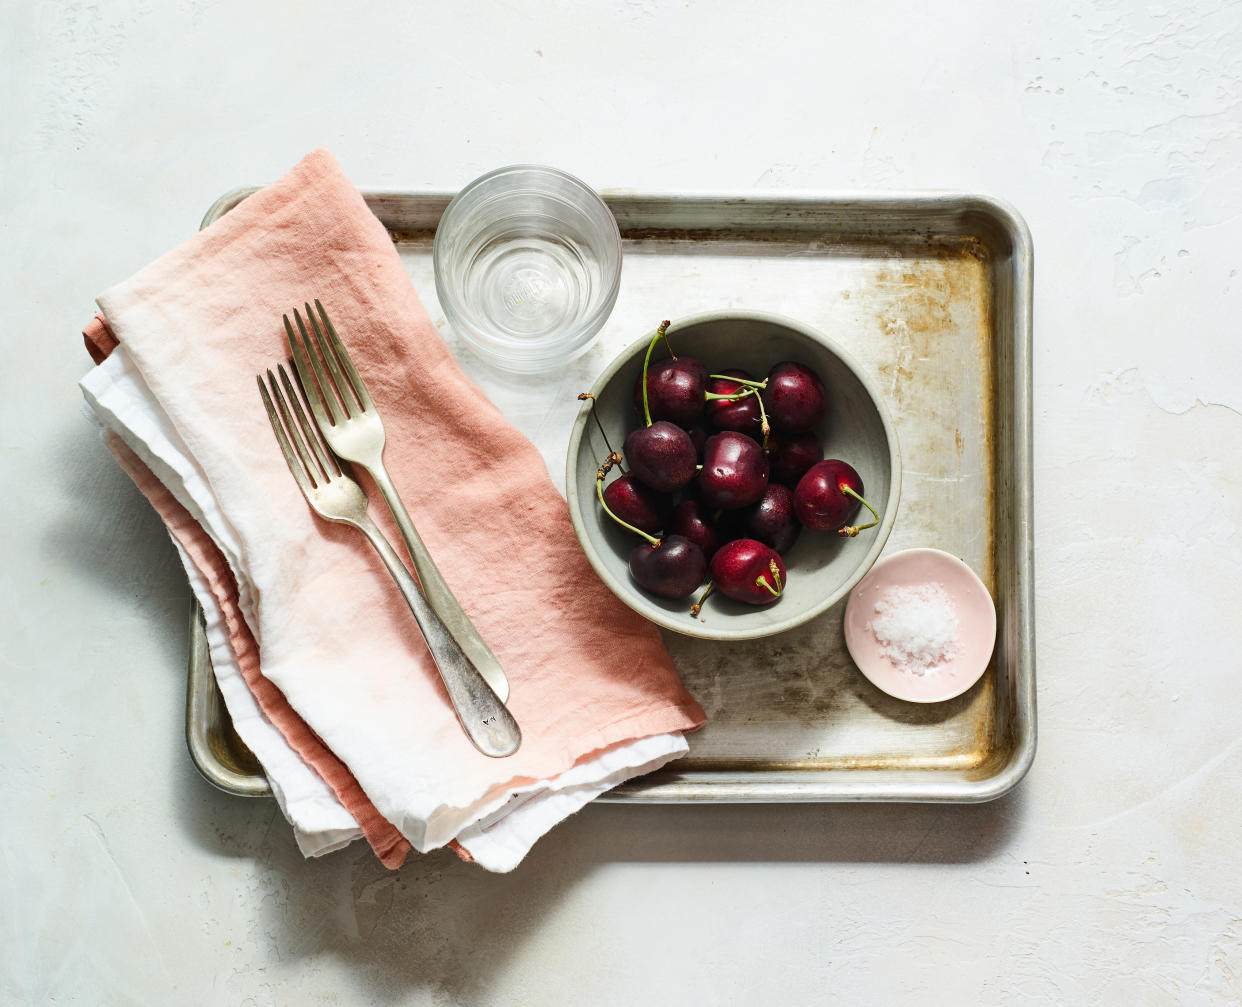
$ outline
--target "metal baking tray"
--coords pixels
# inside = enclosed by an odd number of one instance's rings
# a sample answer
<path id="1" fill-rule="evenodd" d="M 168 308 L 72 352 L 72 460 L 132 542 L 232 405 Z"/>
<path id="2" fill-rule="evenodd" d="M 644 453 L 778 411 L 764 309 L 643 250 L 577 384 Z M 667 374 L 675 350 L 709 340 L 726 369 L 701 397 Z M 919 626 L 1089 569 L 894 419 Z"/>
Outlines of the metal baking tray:
<path id="1" fill-rule="evenodd" d="M 774 311 L 820 327 L 852 354 L 886 395 L 903 451 L 903 488 L 897 522 L 884 552 L 929 545 L 958 555 L 982 577 L 998 605 L 998 636 L 992 661 L 981 682 L 956 700 L 925 706 L 893 700 L 870 685 L 855 668 L 842 642 L 843 603 L 806 626 L 770 639 L 727 645 L 666 634 L 666 642 L 683 679 L 708 712 L 708 726 L 691 737 L 690 753 L 663 770 L 618 788 L 602 799 L 627 802 L 746 801 L 986 801 L 1010 791 L 1032 764 L 1036 739 L 1032 541 L 1031 323 L 1033 262 L 1029 230 L 1014 209 L 990 197 L 957 193 L 827 196 L 811 194 L 663 195 L 604 192 L 621 228 L 625 255 L 620 296 L 603 333 L 587 353 L 544 378 L 517 378 L 492 371 L 457 341 L 437 305 L 431 262 L 433 231 L 452 194 L 370 193 L 366 202 L 389 229 L 412 281 L 464 368 L 543 454 L 553 480 L 563 489 L 565 449 L 582 392 L 614 355 L 661 320 L 729 306 Z M 193 759 L 205 778 L 233 794 L 269 793 L 260 768 L 234 733 L 216 689 L 197 613 L 192 616 L 187 733 Z M 230 192 L 209 209 L 204 227 L 255 190 Z"/>

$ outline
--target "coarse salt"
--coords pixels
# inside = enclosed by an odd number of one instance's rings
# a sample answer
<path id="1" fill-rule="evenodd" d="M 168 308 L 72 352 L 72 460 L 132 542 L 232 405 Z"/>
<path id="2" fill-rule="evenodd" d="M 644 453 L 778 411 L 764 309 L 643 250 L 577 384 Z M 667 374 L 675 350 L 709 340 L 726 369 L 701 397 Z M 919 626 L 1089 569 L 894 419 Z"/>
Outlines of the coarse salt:
<path id="1" fill-rule="evenodd" d="M 920 676 L 954 658 L 960 649 L 958 613 L 952 599 L 940 583 L 927 583 L 918 585 L 887 588 L 875 603 L 873 619 L 865 625 L 880 645 L 880 652 L 900 671 Z"/>

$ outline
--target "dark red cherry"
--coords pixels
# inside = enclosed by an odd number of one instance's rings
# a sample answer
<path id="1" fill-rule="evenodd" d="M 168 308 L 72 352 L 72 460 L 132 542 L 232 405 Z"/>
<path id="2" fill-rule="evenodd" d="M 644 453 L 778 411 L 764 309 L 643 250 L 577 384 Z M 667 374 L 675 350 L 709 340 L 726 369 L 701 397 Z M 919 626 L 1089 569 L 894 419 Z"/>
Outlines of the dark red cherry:
<path id="1" fill-rule="evenodd" d="M 720 538 L 716 526 L 704 504 L 692 496 L 678 504 L 673 510 L 671 522 L 668 529 L 671 534 L 685 537 L 699 546 L 709 562 L 719 546 Z"/>
<path id="2" fill-rule="evenodd" d="M 695 447 L 699 460 L 701 461 L 703 449 L 707 439 L 710 436 L 706 428 L 700 423 L 689 427 L 688 432 Z"/>
<path id="3" fill-rule="evenodd" d="M 702 416 L 706 402 L 705 393 L 708 380 L 708 368 L 697 359 L 683 356 L 672 359 L 664 359 L 650 364 L 647 373 L 648 406 L 652 420 L 665 419 L 684 427 L 692 426 Z M 639 415 L 643 414 L 641 374 L 635 386 L 635 403 Z"/>
<path id="4" fill-rule="evenodd" d="M 794 493 L 789 487 L 778 483 L 770 483 L 760 501 L 745 511 L 748 536 L 769 546 L 780 554 L 785 554 L 798 538 L 802 527 L 797 518 L 794 507 Z"/>
<path id="5" fill-rule="evenodd" d="M 704 446 L 703 465 L 696 484 L 701 498 L 707 506 L 726 510 L 744 507 L 756 502 L 761 498 L 768 484 L 769 466 L 767 457 L 757 441 L 739 432 L 724 431 L 709 438 Z"/>
<path id="6" fill-rule="evenodd" d="M 864 485 L 857 471 L 844 461 L 833 459 L 819 462 L 811 467 L 798 483 L 794 493 L 795 513 L 805 527 L 821 531 L 832 531 L 842 528 L 858 510 L 861 501 L 844 491 L 848 488 L 862 498 Z"/>
<path id="7" fill-rule="evenodd" d="M 682 536 L 669 535 L 655 545 L 644 541 L 635 546 L 629 557 L 629 569 L 635 582 L 652 593 L 664 598 L 677 599 L 688 597 L 702 584 L 707 568 L 707 561 L 700 547 Z"/>
<path id="8" fill-rule="evenodd" d="M 626 438 L 623 448 L 624 456 L 633 474 L 650 488 L 662 492 L 671 492 L 688 484 L 696 475 L 697 455 L 692 441 L 686 431 L 672 423 L 663 420 L 654 422 L 651 426 L 634 430 Z"/>
<path id="9" fill-rule="evenodd" d="M 770 477 L 772 481 L 794 486 L 811 466 L 823 459 L 824 455 L 822 444 L 816 434 L 808 432 L 797 434 L 770 434 L 768 441 L 768 452 L 771 472 Z"/>
<path id="10" fill-rule="evenodd" d="M 706 410 L 706 419 L 718 430 L 733 430 L 750 434 L 756 438 L 760 436 L 761 422 L 759 403 L 756 395 L 747 395 L 732 401 L 719 399 L 708 400 Z M 707 382 L 706 391 L 713 394 L 730 395 L 746 391 L 747 386 L 723 377 L 711 377 Z M 739 369 L 728 369 L 719 374 L 753 380 L 747 372 Z"/>
<path id="11" fill-rule="evenodd" d="M 653 490 L 639 481 L 630 473 L 616 479 L 603 489 L 604 500 L 610 510 L 624 522 L 650 534 L 655 534 L 669 527 L 673 510 L 671 495 Z"/>
<path id="12" fill-rule="evenodd" d="M 780 555 L 767 545 L 752 539 L 738 539 L 724 545 L 716 553 L 710 565 L 712 581 L 717 590 L 735 600 L 753 605 L 763 605 L 776 601 L 783 593 L 786 583 L 786 570 Z"/>
<path id="13" fill-rule="evenodd" d="M 763 394 L 769 421 L 773 431 L 796 433 L 813 430 L 823 417 L 827 401 L 824 385 L 816 373 L 803 364 L 787 361 L 776 364 L 770 371 L 767 378 L 767 387 Z"/>

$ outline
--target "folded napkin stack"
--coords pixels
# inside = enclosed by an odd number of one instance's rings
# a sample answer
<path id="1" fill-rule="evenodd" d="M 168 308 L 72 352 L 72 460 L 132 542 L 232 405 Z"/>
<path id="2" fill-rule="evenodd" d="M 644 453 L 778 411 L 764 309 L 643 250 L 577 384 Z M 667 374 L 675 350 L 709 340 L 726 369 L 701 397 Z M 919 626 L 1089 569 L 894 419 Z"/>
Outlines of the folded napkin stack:
<path id="1" fill-rule="evenodd" d="M 107 444 L 167 525 L 204 612 L 214 671 L 238 733 L 259 758 L 304 853 L 318 856 L 363 836 L 386 866 L 398 867 L 412 847 L 422 852 L 447 845 L 492 870 L 510 870 L 548 829 L 609 788 L 685 753 L 684 733 L 702 725 L 704 712 L 682 686 L 656 630 L 620 603 L 596 577 L 575 539 L 566 508 L 535 449 L 464 375 L 424 311 L 388 234 L 327 151 L 318 151 L 203 231 L 97 299 L 101 311 L 84 332 L 97 366 L 82 380 L 83 394 Z M 511 683 L 509 706 L 524 732 L 518 753 L 499 761 L 478 754 L 461 730 L 413 618 L 377 555 L 357 531 L 316 518 L 287 469 L 257 391 L 254 377 L 288 356 L 281 316 L 315 297 L 326 306 L 386 423 L 388 470 L 446 581 L 497 656 Z M 401 552 L 399 535 L 374 487 L 361 478 L 373 502 L 371 515 Z"/>

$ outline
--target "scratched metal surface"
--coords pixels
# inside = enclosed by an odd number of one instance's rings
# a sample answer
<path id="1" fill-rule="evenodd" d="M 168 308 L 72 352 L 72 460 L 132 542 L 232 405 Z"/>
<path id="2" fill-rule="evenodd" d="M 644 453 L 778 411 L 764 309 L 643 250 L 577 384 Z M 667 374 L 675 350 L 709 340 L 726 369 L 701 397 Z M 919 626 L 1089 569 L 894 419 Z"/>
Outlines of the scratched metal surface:
<path id="1" fill-rule="evenodd" d="M 454 338 L 436 301 L 430 254 L 435 225 L 447 195 L 371 194 L 367 200 L 393 233 L 406 268 L 430 313 L 470 375 L 542 452 L 553 480 L 564 490 L 564 457 L 577 399 L 611 358 L 661 319 L 732 306 L 772 311 L 809 322 L 840 342 L 878 383 L 897 426 L 903 458 L 902 506 L 885 552 L 933 545 L 962 557 L 986 582 L 998 605 L 998 642 L 990 667 L 979 684 L 957 700 L 929 706 L 901 703 L 876 690 L 854 668 L 842 640 L 842 604 L 806 626 L 770 639 L 727 645 L 666 634 L 666 643 L 688 687 L 702 703 L 710 720 L 674 767 L 617 789 L 606 799 L 657 802 L 707 800 L 980 801 L 1008 791 L 1031 765 L 1035 741 L 1030 440 L 1031 241 L 1020 218 L 999 202 L 963 194 L 828 198 L 821 196 L 657 196 L 607 192 L 626 246 L 622 285 L 615 310 L 596 344 L 553 376 L 519 379 L 493 371 Z M 195 763 L 211 782 L 234 793 L 267 793 L 266 783 L 229 725 L 214 688 L 202 633 L 192 633 L 187 735 Z M 207 214 L 211 221 L 245 196 L 243 190 L 223 197 Z"/>

